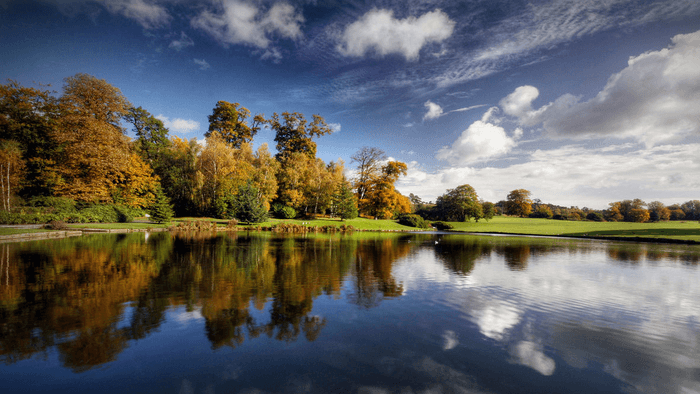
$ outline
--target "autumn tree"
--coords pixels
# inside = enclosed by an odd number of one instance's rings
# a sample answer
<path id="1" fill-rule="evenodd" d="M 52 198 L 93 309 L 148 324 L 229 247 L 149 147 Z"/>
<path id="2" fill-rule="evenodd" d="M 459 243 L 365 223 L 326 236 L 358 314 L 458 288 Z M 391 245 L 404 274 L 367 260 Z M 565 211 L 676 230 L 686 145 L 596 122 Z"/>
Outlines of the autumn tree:
<path id="1" fill-rule="evenodd" d="M 212 132 L 218 132 L 224 140 L 234 148 L 240 148 L 243 143 L 250 143 L 260 129 L 260 125 L 266 122 L 262 115 L 256 115 L 252 120 L 250 126 L 247 121 L 251 114 L 249 110 L 238 103 L 231 103 L 224 101 L 218 101 L 212 113 L 208 118 L 210 124 L 208 130 L 205 136 L 209 137 Z"/>
<path id="2" fill-rule="evenodd" d="M 58 100 L 52 95 L 52 91 L 26 87 L 22 86 L 15 81 L 10 80 L 7 84 L 0 85 L 0 140 L 15 141 L 19 144 L 25 166 L 24 181 L 21 190 L 15 191 L 27 196 L 52 195 L 55 187 L 60 180 L 57 168 L 59 160 L 58 156 L 61 147 L 56 138 L 58 113 Z"/>
<path id="3" fill-rule="evenodd" d="M 670 212 L 670 220 L 680 220 L 684 219 L 685 215 L 685 212 L 684 212 L 679 204 L 674 204 L 670 206 L 668 206 L 668 208 Z"/>
<path id="4" fill-rule="evenodd" d="M 302 113 L 295 112 L 285 112 L 280 115 L 274 113 L 271 118 L 266 121 L 269 126 L 275 133 L 276 148 L 278 152 L 276 158 L 283 163 L 293 153 L 298 152 L 303 153 L 312 158 L 315 158 L 317 146 L 312 138 L 332 133 L 332 131 L 321 116 L 317 115 L 313 115 L 313 120 L 309 123 Z"/>
<path id="5" fill-rule="evenodd" d="M 686 202 L 681 205 L 681 209 L 683 210 L 686 220 L 696 220 L 700 219 L 700 200 L 692 200 Z"/>
<path id="6" fill-rule="evenodd" d="M 603 214 L 606 221 L 618 222 L 624 220 L 624 217 L 621 212 L 621 202 L 614 202 L 609 204 L 610 208 L 606 209 Z"/>
<path id="7" fill-rule="evenodd" d="M 20 188 L 21 183 L 23 179 L 25 164 L 22 158 L 22 153 L 20 145 L 17 141 L 7 140 L 0 140 L 0 198 L 2 201 L 2 209 L 8 212 L 11 212 L 11 206 L 12 198 Z"/>
<path id="8" fill-rule="evenodd" d="M 357 196 L 360 201 L 364 200 L 368 191 L 371 189 L 373 181 L 377 179 L 380 176 L 382 168 L 382 164 L 387 158 L 385 152 L 377 148 L 366 146 L 362 148 L 351 157 L 351 162 L 357 163 L 357 174 L 354 180 L 354 187 L 356 190 Z"/>
<path id="9" fill-rule="evenodd" d="M 360 211 L 365 214 L 381 218 L 391 218 L 399 214 L 411 212 L 411 204 L 407 197 L 400 194 L 395 188 L 395 183 L 400 177 L 407 175 L 407 164 L 396 161 L 390 161 L 382 167 L 380 175 L 373 180 L 366 194 L 366 198 L 360 201 Z"/>
<path id="10" fill-rule="evenodd" d="M 647 204 L 650 216 L 649 220 L 656 222 L 661 221 L 666 221 L 670 220 L 671 212 L 662 202 L 658 201 L 654 201 Z"/>
<path id="11" fill-rule="evenodd" d="M 522 217 L 526 217 L 530 214 L 532 201 L 530 197 L 531 192 L 525 189 L 517 189 L 510 192 L 507 197 L 506 206 L 506 211 L 508 215 L 510 215 Z"/>
<path id="12" fill-rule="evenodd" d="M 650 214 L 648 210 L 643 208 L 633 208 L 629 210 L 628 215 L 626 220 L 632 222 L 636 222 L 643 223 L 649 221 L 650 217 Z"/>
<path id="13" fill-rule="evenodd" d="M 115 176 L 122 171 L 128 160 L 129 150 L 128 140 L 119 122 L 127 113 L 131 105 L 118 89 L 104 80 L 85 74 L 78 74 L 65 79 L 64 93 L 60 99 L 61 118 L 56 140 L 65 146 L 59 171 L 63 179 L 56 187 L 57 194 L 78 200 L 111 202 Z"/>
<path id="14" fill-rule="evenodd" d="M 438 197 L 436 204 L 436 208 L 440 215 L 442 220 L 463 222 L 473 218 L 477 221 L 483 216 L 483 211 L 477 194 L 474 188 L 467 184 L 458 186 L 454 189 L 450 189 L 444 194 Z"/>

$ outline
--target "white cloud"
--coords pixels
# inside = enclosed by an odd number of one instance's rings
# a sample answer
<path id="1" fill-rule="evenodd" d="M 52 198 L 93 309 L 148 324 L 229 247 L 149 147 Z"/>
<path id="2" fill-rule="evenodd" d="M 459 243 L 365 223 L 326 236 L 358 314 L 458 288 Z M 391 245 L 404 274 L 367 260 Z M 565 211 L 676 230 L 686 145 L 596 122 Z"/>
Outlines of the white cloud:
<path id="1" fill-rule="evenodd" d="M 443 350 L 450 350 L 456 347 L 459 343 L 458 337 L 457 336 L 455 332 L 450 330 L 446 330 L 442 336 L 443 338 Z"/>
<path id="2" fill-rule="evenodd" d="M 340 133 L 341 129 L 341 124 L 337 123 L 329 123 L 328 125 L 334 134 Z"/>
<path id="3" fill-rule="evenodd" d="M 180 51 L 185 48 L 194 45 L 194 41 L 183 32 L 181 32 L 180 38 L 172 41 L 169 45 L 169 48 L 173 49 L 177 51 Z"/>
<path id="4" fill-rule="evenodd" d="M 555 363 L 553 359 L 545 355 L 542 351 L 542 347 L 530 341 L 520 341 L 515 345 L 511 351 L 514 361 L 519 364 L 527 366 L 537 371 L 543 375 L 548 376 L 553 375 L 555 368 Z"/>
<path id="5" fill-rule="evenodd" d="M 345 56 L 361 57 L 373 49 L 380 56 L 392 54 L 400 54 L 410 61 L 418 60 L 420 51 L 426 44 L 442 42 L 452 35 L 455 24 L 444 12 L 438 9 L 427 13 L 417 18 L 412 16 L 401 20 L 394 18 L 393 11 L 387 10 L 373 9 L 365 14 L 358 20 L 348 25 L 342 33 L 341 42 L 336 49 Z"/>
<path id="6" fill-rule="evenodd" d="M 508 137 L 504 129 L 499 126 L 479 120 L 471 124 L 450 147 L 445 147 L 439 150 L 436 156 L 437 159 L 447 161 L 454 165 L 463 165 L 482 160 L 486 160 L 506 154 L 517 144 L 512 138 Z"/>
<path id="7" fill-rule="evenodd" d="M 524 118 L 533 112 L 532 103 L 539 95 L 539 90 L 532 86 L 527 85 L 516 88 L 514 92 L 510 94 L 503 99 L 499 103 L 505 114 L 520 118 Z"/>
<path id="8" fill-rule="evenodd" d="M 659 200 L 668 205 L 695 199 L 700 195 L 700 184 L 696 175 L 700 170 L 700 158 L 697 154 L 700 149 L 700 143 L 688 143 L 683 145 L 665 145 L 639 151 L 639 145 L 622 144 L 618 145 L 602 145 L 596 148 L 587 149 L 582 146 L 570 145 L 548 150 L 540 149 L 526 155 L 517 156 L 517 164 L 502 163 L 499 167 L 472 167 L 463 165 L 432 171 L 426 171 L 414 162 L 408 163 L 408 175 L 397 182 L 397 189 L 406 195 L 413 193 L 420 196 L 425 200 L 433 200 L 448 189 L 467 183 L 475 188 L 480 197 L 493 202 L 505 199 L 509 191 L 524 187 L 532 192 L 533 196 L 546 202 L 567 206 L 585 206 L 602 209 L 610 202 L 626 199 L 639 198 L 646 201 Z"/>
<path id="9" fill-rule="evenodd" d="M 428 107 L 428 112 L 424 115 L 423 120 L 435 119 L 439 117 L 443 114 L 443 110 L 441 106 L 437 104 L 430 101 L 427 101 L 424 105 L 427 109 Z"/>
<path id="10" fill-rule="evenodd" d="M 591 99 L 583 102 L 571 95 L 564 95 L 535 112 L 529 109 L 525 103 L 536 89 L 531 87 L 519 87 L 511 96 L 525 91 L 531 94 L 519 94 L 521 107 L 515 105 L 510 113 L 530 124 L 541 123 L 550 135 L 572 137 L 597 137 L 607 135 L 618 137 L 632 137 L 651 146 L 700 131 L 700 55 L 700 31 L 694 33 L 672 37 L 673 45 L 665 49 L 645 53 L 630 59 L 626 68 L 611 77 L 604 89 Z"/>
<path id="11" fill-rule="evenodd" d="M 198 130 L 200 126 L 199 122 L 178 118 L 171 119 L 161 114 L 160 114 L 155 117 L 162 121 L 165 126 L 170 130 L 175 132 L 184 133 L 189 133 Z"/>
<path id="12" fill-rule="evenodd" d="M 191 20 L 191 25 L 206 32 L 222 44 L 243 44 L 265 49 L 270 46 L 272 34 L 295 40 L 302 37 L 301 25 L 304 21 L 303 16 L 295 11 L 293 6 L 286 3 L 279 3 L 272 6 L 266 13 L 259 7 L 258 3 L 239 0 L 216 0 L 217 8 L 216 13 L 206 10 L 202 12 Z M 273 56 L 275 52 L 269 52 L 269 56 Z"/>
<path id="13" fill-rule="evenodd" d="M 193 59 L 194 63 L 198 65 L 201 71 L 202 70 L 206 70 L 210 68 L 210 66 L 208 62 L 207 63 L 205 59 L 195 59 L 197 58 Z"/>
<path id="14" fill-rule="evenodd" d="M 120 14 L 137 22 L 146 29 L 158 28 L 169 23 L 171 17 L 165 8 L 159 4 L 149 3 L 143 0 L 101 0 L 100 3 L 103 4 L 108 11 L 114 14 Z"/>

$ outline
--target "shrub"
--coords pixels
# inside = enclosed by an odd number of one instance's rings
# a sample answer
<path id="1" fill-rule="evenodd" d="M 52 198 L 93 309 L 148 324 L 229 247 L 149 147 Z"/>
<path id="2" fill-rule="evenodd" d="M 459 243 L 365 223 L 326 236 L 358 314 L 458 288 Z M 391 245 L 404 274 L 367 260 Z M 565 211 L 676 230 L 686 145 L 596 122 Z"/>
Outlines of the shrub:
<path id="1" fill-rule="evenodd" d="M 279 213 L 282 218 L 288 219 L 292 219 L 296 217 L 297 216 L 297 212 L 294 208 L 287 206 L 285 206 L 280 209 Z"/>
<path id="2" fill-rule="evenodd" d="M 419 228 L 430 228 L 430 225 L 421 217 L 417 215 L 413 214 L 404 214 L 399 217 L 399 224 Z"/>
<path id="3" fill-rule="evenodd" d="M 454 226 L 448 223 L 437 221 L 438 222 L 433 222 L 432 225 L 439 230 L 450 230 L 454 228 Z"/>
<path id="4" fill-rule="evenodd" d="M 603 214 L 602 214 L 598 212 L 591 212 L 587 214 L 586 219 L 592 221 L 601 222 L 605 221 L 604 220 Z"/>
<path id="5" fill-rule="evenodd" d="M 44 226 L 45 229 L 56 230 L 67 230 L 69 229 L 65 222 L 58 220 L 53 220 Z"/>

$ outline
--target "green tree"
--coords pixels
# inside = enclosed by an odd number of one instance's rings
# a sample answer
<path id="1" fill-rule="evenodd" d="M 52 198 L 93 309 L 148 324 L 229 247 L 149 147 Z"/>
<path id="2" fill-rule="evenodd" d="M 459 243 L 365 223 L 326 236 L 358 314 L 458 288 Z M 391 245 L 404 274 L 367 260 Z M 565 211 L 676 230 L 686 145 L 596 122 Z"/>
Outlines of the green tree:
<path id="1" fill-rule="evenodd" d="M 151 218 L 154 222 L 159 223 L 164 223 L 169 222 L 172 218 L 174 214 L 172 207 L 168 198 L 161 187 L 157 187 L 155 195 L 155 200 L 150 209 Z"/>
<path id="2" fill-rule="evenodd" d="M 208 131 L 204 136 L 209 137 L 212 132 L 218 132 L 224 140 L 234 148 L 240 148 L 243 143 L 250 143 L 260 129 L 260 125 L 266 122 L 262 115 L 256 115 L 252 120 L 251 125 L 248 125 L 247 120 L 251 115 L 249 110 L 238 103 L 231 103 L 224 101 L 218 101 L 212 113 L 208 118 L 210 124 Z"/>
<path id="3" fill-rule="evenodd" d="M 251 223 L 257 223 L 266 221 L 268 217 L 268 212 L 258 198 L 259 190 L 249 183 L 239 187 L 238 194 L 233 199 L 233 206 L 236 218 L 242 222 Z"/>
<path id="4" fill-rule="evenodd" d="M 126 121 L 133 125 L 133 130 L 136 136 L 136 140 L 134 143 L 135 152 L 147 163 L 152 167 L 159 176 L 162 172 L 162 168 L 165 164 L 163 158 L 170 146 L 170 141 L 168 137 L 168 130 L 161 121 L 153 116 L 147 111 L 141 107 L 136 108 L 130 107 L 125 117 Z"/>
<path id="5" fill-rule="evenodd" d="M 309 123 L 303 114 L 295 112 L 285 112 L 280 115 L 274 113 L 270 119 L 266 121 L 270 127 L 275 133 L 275 138 L 277 153 L 276 158 L 283 163 L 292 153 L 299 152 L 303 153 L 311 158 L 315 158 L 317 148 L 316 143 L 312 141 L 312 137 L 317 137 L 331 133 L 332 131 L 321 116 L 317 115 L 313 115 L 313 120 Z"/>
<path id="6" fill-rule="evenodd" d="M 438 197 L 436 204 L 436 208 L 441 216 L 441 220 L 450 221 L 457 221 L 462 222 L 474 218 L 477 222 L 483 215 L 483 211 L 476 192 L 474 188 L 467 184 L 458 186 L 454 189 L 448 189 L 446 193 Z"/>
<path id="7" fill-rule="evenodd" d="M 53 96 L 51 91 L 25 87 L 10 79 L 6 85 L 0 85 L 0 139 L 19 143 L 25 165 L 24 181 L 21 190 L 15 191 L 26 196 L 53 195 L 54 187 L 61 181 L 57 169 L 61 147 L 56 138 L 58 113 L 58 99 Z"/>
<path id="8" fill-rule="evenodd" d="M 666 221 L 670 220 L 671 212 L 662 202 L 658 201 L 653 201 L 647 205 L 649 212 L 650 216 L 650 220 L 655 222 L 662 221 Z"/>
<path id="9" fill-rule="evenodd" d="M 347 182 L 343 182 L 337 186 L 332 198 L 332 215 L 336 215 L 342 219 L 353 219 L 358 217 L 358 210 L 356 198 Z"/>
<path id="10" fill-rule="evenodd" d="M 494 203 L 490 202 L 482 202 L 482 206 L 483 216 L 487 221 L 491 219 L 495 216 L 496 212 L 496 208 Z"/>
<path id="11" fill-rule="evenodd" d="M 510 215 L 522 217 L 526 217 L 530 214 L 531 210 L 532 201 L 530 197 L 531 192 L 525 189 L 517 189 L 510 192 L 507 197 L 506 206 L 506 212 Z"/>

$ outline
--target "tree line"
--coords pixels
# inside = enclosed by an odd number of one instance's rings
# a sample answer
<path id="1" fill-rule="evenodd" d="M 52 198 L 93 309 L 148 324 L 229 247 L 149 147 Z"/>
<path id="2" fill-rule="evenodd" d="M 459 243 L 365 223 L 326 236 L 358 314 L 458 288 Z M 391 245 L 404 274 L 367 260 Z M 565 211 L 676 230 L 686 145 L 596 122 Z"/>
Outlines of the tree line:
<path id="1" fill-rule="evenodd" d="M 410 201 L 395 189 L 394 183 L 408 171 L 405 163 L 386 160 L 386 155 L 380 149 L 364 147 L 351 158 L 358 164 L 358 178 L 349 180 L 345 174 L 345 164 L 341 161 L 326 163 L 316 156 L 317 146 L 314 139 L 332 133 L 322 116 L 314 115 L 309 119 L 299 112 L 276 113 L 266 118 L 262 113 L 252 116 L 249 110 L 238 103 L 218 101 L 210 115 L 204 145 L 195 139 L 186 140 L 170 134 L 162 122 L 143 108 L 132 105 L 120 91 L 106 81 L 87 74 L 77 74 L 66 79 L 61 96 L 47 89 L 25 87 L 14 81 L 0 86 L 0 191 L 3 211 L 9 213 L 28 205 L 56 205 L 56 199 L 67 200 L 82 204 L 108 204 L 150 210 L 168 218 L 170 207 L 177 216 L 211 216 L 221 218 L 238 218 L 247 222 L 265 221 L 269 212 L 287 218 L 325 214 L 332 217 L 353 218 L 359 214 L 381 218 L 391 218 L 411 210 Z M 253 150 L 252 141 L 261 128 L 269 128 L 275 133 L 276 153 L 272 155 L 266 143 Z M 128 127 L 134 132 L 134 140 L 127 137 Z"/>

